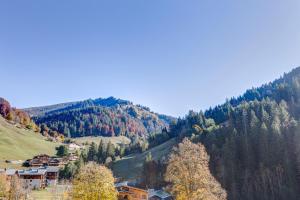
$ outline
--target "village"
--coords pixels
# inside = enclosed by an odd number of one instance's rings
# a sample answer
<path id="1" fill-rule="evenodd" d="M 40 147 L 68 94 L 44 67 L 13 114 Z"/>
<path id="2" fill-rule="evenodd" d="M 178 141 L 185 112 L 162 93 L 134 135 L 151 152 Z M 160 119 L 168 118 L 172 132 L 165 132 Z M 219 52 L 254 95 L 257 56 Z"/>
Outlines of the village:
<path id="1" fill-rule="evenodd" d="M 26 160 L 22 165 L 26 168 L 20 169 L 9 169 L 11 168 L 0 169 L 0 175 L 4 175 L 9 183 L 13 177 L 17 177 L 22 183 L 22 187 L 26 190 L 32 191 L 39 190 L 44 190 L 48 188 L 54 187 L 60 184 L 60 178 L 59 174 L 61 169 L 67 164 L 74 161 L 78 160 L 78 156 L 74 153 L 69 153 L 69 155 L 64 157 L 50 156 L 45 154 L 37 155 L 30 159 Z M 172 196 L 168 193 L 161 189 L 162 190 L 147 189 L 138 187 L 135 181 L 120 181 L 120 178 L 115 178 L 115 187 L 118 192 L 118 199 L 121 200 L 173 200 Z M 74 152 L 78 150 L 81 150 L 85 147 L 72 143 L 67 145 L 70 152 Z M 69 189 L 73 186 L 69 185 Z"/>

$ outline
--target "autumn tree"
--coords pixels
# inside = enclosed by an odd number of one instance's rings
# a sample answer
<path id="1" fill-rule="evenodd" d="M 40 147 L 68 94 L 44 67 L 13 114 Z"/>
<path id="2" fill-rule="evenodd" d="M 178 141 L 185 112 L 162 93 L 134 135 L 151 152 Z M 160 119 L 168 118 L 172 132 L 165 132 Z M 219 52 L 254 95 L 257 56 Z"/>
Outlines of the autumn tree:
<path id="1" fill-rule="evenodd" d="M 9 196 L 9 200 L 21 200 L 25 199 L 28 192 L 24 188 L 24 186 L 22 182 L 17 175 L 13 175 L 15 176 L 12 176 L 10 183 Z"/>
<path id="2" fill-rule="evenodd" d="M 73 182 L 73 188 L 72 195 L 74 200 L 117 200 L 117 192 L 114 186 L 114 178 L 112 173 L 109 169 L 104 166 L 98 165 L 95 163 L 89 163 L 80 169 L 79 174 L 75 178 Z"/>
<path id="3" fill-rule="evenodd" d="M 8 101 L 0 97 L 0 115 L 4 117 L 5 119 L 11 110 L 11 107 Z"/>
<path id="4" fill-rule="evenodd" d="M 201 144 L 193 144 L 189 139 L 184 139 L 182 143 L 179 144 L 178 148 L 175 148 L 169 159 L 166 173 L 165 177 L 166 181 L 171 182 L 170 189 L 171 193 L 175 196 L 177 200 L 225 200 L 227 197 L 227 195 L 220 185 L 211 174 L 209 168 L 209 157 L 206 152 L 205 147 Z"/>
<path id="5" fill-rule="evenodd" d="M 157 161 L 153 159 L 152 158 L 151 152 L 149 153 L 148 153 L 144 162 L 143 165 L 141 180 L 141 185 L 146 188 L 161 188 L 165 183 L 164 178 L 164 174 L 166 166 L 159 161 Z"/>
<path id="6" fill-rule="evenodd" d="M 4 199 L 8 196 L 7 195 L 9 189 L 9 185 L 6 179 L 6 176 L 4 174 L 0 174 L 0 199 Z"/>

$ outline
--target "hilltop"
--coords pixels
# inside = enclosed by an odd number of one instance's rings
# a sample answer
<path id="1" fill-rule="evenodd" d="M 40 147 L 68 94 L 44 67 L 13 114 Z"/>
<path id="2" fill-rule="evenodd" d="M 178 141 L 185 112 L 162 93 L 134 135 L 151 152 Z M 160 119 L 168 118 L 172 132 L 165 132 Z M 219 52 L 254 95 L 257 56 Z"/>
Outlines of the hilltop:
<path id="1" fill-rule="evenodd" d="M 129 101 L 115 98 L 113 96 L 108 98 L 90 99 L 83 101 L 67 103 L 41 107 L 37 107 L 24 109 L 24 111 L 28 113 L 38 125 L 46 127 L 70 137 L 99 136 L 125 136 L 129 138 L 141 137 L 146 138 L 152 134 L 161 133 L 164 128 L 168 128 L 170 123 L 176 120 L 175 118 L 153 112 L 149 108 L 140 105 L 136 105 Z"/>

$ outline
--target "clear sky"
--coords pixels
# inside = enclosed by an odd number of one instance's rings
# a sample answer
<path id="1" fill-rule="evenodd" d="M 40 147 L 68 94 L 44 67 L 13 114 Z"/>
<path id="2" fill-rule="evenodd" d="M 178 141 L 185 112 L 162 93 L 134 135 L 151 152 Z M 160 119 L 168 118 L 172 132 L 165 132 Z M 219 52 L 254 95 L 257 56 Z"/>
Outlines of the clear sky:
<path id="1" fill-rule="evenodd" d="M 0 68 L 1 86 L 0 95 L 10 101 L 12 105 L 22 108 L 92 98 L 113 96 L 145 105 L 157 112 L 178 116 L 183 116 L 191 109 L 198 111 L 223 102 L 227 98 L 241 94 L 247 89 L 272 80 L 300 65 L 300 0 L 294 0 L 190 0 L 25 0 L 0 0 Z"/>

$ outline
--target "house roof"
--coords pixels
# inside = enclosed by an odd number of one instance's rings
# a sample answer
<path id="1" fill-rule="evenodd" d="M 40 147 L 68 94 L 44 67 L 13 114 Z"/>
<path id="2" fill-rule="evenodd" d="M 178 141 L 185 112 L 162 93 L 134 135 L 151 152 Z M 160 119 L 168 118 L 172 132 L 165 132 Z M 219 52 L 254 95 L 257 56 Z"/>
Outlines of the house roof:
<path id="1" fill-rule="evenodd" d="M 81 146 L 77 144 L 73 143 L 72 143 L 68 145 L 69 147 L 74 148 L 81 148 Z"/>
<path id="2" fill-rule="evenodd" d="M 18 170 L 18 174 L 21 175 L 45 175 L 47 171 L 46 169 L 41 169 L 39 168 L 37 169 L 22 170 Z"/>
<path id="3" fill-rule="evenodd" d="M 117 183 L 115 185 L 116 188 L 124 187 L 133 188 L 133 189 L 145 192 L 149 192 L 147 190 L 141 189 L 134 186 L 127 181 L 123 182 Z"/>
<path id="4" fill-rule="evenodd" d="M 16 170 L 14 169 L 7 169 L 6 172 L 7 177 L 8 176 L 12 176 L 16 174 Z"/>
<path id="5" fill-rule="evenodd" d="M 115 186 L 116 187 L 128 186 L 128 182 L 126 181 L 124 182 L 116 183 Z"/>
<path id="6" fill-rule="evenodd" d="M 48 172 L 55 172 L 55 173 L 59 172 L 59 168 L 57 167 L 49 166 L 47 167 L 40 168 L 38 169 L 43 169 L 47 171 Z"/>
<path id="7" fill-rule="evenodd" d="M 156 196 L 161 198 L 165 198 L 170 197 L 172 196 L 168 193 L 162 190 L 156 190 L 158 191 L 150 190 L 149 195 L 149 197 L 153 197 Z"/>

